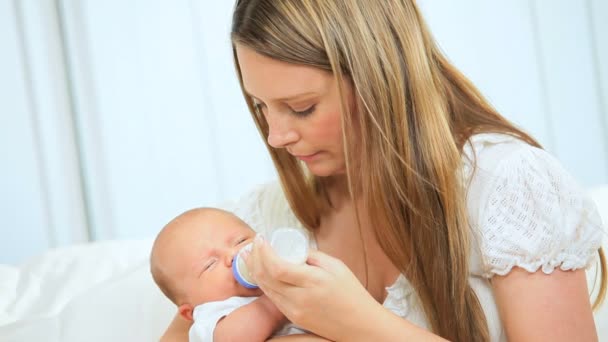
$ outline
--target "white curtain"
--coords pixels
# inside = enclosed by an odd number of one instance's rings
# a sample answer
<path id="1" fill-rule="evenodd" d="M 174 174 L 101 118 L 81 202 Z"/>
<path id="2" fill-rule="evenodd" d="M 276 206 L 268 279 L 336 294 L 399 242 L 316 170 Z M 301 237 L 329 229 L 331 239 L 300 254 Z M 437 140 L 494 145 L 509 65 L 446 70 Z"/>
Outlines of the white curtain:
<path id="1" fill-rule="evenodd" d="M 239 196 L 253 186 L 276 177 L 264 147 L 242 100 L 234 71 L 228 35 L 233 1 L 197 0 L 0 0 L 0 158 L 2 165 L 0 172 L 0 263 L 13 263 L 48 248 L 92 240 L 152 237 L 172 216 L 195 206 L 210 205 Z M 605 1 L 517 0 L 501 3 L 478 0 L 448 1 L 418 1 L 436 38 L 450 59 L 478 85 L 500 112 L 537 137 L 586 187 L 606 183 L 608 172 L 606 123 L 608 112 L 608 5 Z"/>

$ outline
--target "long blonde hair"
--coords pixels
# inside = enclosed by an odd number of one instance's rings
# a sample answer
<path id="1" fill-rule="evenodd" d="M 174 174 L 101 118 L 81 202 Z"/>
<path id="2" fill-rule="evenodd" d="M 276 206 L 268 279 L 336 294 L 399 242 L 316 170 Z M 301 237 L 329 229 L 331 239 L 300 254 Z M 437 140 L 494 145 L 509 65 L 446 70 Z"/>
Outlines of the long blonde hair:
<path id="1" fill-rule="evenodd" d="M 333 73 L 340 86 L 345 79 L 353 84 L 356 111 L 349 111 L 343 89 L 339 89 L 342 99 L 342 119 L 347 175 L 351 196 L 362 199 L 371 222 L 385 222 L 374 231 L 384 252 L 415 288 L 432 330 L 443 337 L 455 341 L 488 341 L 489 334 L 486 318 L 477 297 L 468 282 L 471 230 L 467 221 L 465 190 L 461 180 L 462 150 L 468 138 L 479 132 L 501 132 L 515 136 L 531 145 L 541 147 L 535 140 L 502 117 L 483 97 L 480 93 L 441 53 L 413 0 L 281 0 L 242 0 L 237 2 L 233 18 L 232 41 L 277 60 L 316 67 Z M 331 206 L 320 180 L 310 176 L 302 165 L 284 150 L 272 148 L 267 144 L 289 202 L 296 216 L 310 229 L 318 227 L 322 213 Z M 268 136 L 268 123 L 255 109 L 251 97 L 244 95 L 262 137 Z M 606 292 L 606 260 L 600 248 L 601 286 L 593 307 L 600 304 Z M 240 70 L 235 50 L 235 64 L 240 78 Z M 355 145 L 358 153 L 353 159 Z"/>

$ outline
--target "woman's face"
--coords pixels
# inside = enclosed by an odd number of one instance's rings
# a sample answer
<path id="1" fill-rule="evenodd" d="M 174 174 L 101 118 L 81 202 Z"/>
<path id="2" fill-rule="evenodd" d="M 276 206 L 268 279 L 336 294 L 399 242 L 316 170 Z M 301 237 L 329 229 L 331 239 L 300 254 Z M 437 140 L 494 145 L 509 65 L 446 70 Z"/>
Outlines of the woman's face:
<path id="1" fill-rule="evenodd" d="M 342 137 L 340 99 L 336 80 L 331 73 L 312 67 L 287 63 L 261 55 L 249 48 L 237 44 L 236 50 L 245 90 L 251 97 L 257 109 L 263 113 L 269 127 L 268 144 L 277 149 L 286 149 L 290 154 L 304 162 L 312 173 L 318 176 L 331 176 L 345 173 L 345 161 Z M 344 81 L 343 88 L 350 104 L 352 97 L 352 87 L 349 82 Z"/>

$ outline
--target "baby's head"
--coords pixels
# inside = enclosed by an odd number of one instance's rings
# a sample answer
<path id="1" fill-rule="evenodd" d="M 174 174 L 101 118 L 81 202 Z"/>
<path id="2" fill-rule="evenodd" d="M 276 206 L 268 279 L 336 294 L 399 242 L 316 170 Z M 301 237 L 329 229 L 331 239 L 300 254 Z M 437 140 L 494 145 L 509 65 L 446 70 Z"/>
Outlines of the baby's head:
<path id="1" fill-rule="evenodd" d="M 192 319 L 192 311 L 196 306 L 207 302 L 223 300 L 233 296 L 256 296 L 262 294 L 259 289 L 248 289 L 240 285 L 233 277 L 231 267 L 235 254 L 255 237 L 255 232 L 245 223 L 233 214 L 219 209 L 209 208 L 198 208 L 186 212 L 178 216 L 166 225 L 157 236 L 152 249 L 150 260 L 152 276 L 163 293 L 179 307 L 179 312 L 187 319 Z"/>

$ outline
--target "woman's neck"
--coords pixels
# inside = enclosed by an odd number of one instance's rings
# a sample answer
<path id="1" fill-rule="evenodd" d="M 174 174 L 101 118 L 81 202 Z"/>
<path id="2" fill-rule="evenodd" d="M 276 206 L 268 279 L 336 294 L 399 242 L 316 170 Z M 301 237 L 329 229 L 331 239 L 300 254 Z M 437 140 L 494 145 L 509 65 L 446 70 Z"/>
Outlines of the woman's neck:
<path id="1" fill-rule="evenodd" d="M 336 176 L 328 177 L 323 180 L 324 185 L 330 200 L 334 208 L 339 208 L 346 204 L 351 203 L 352 199 L 350 193 L 347 178 L 344 174 L 340 176 Z"/>

